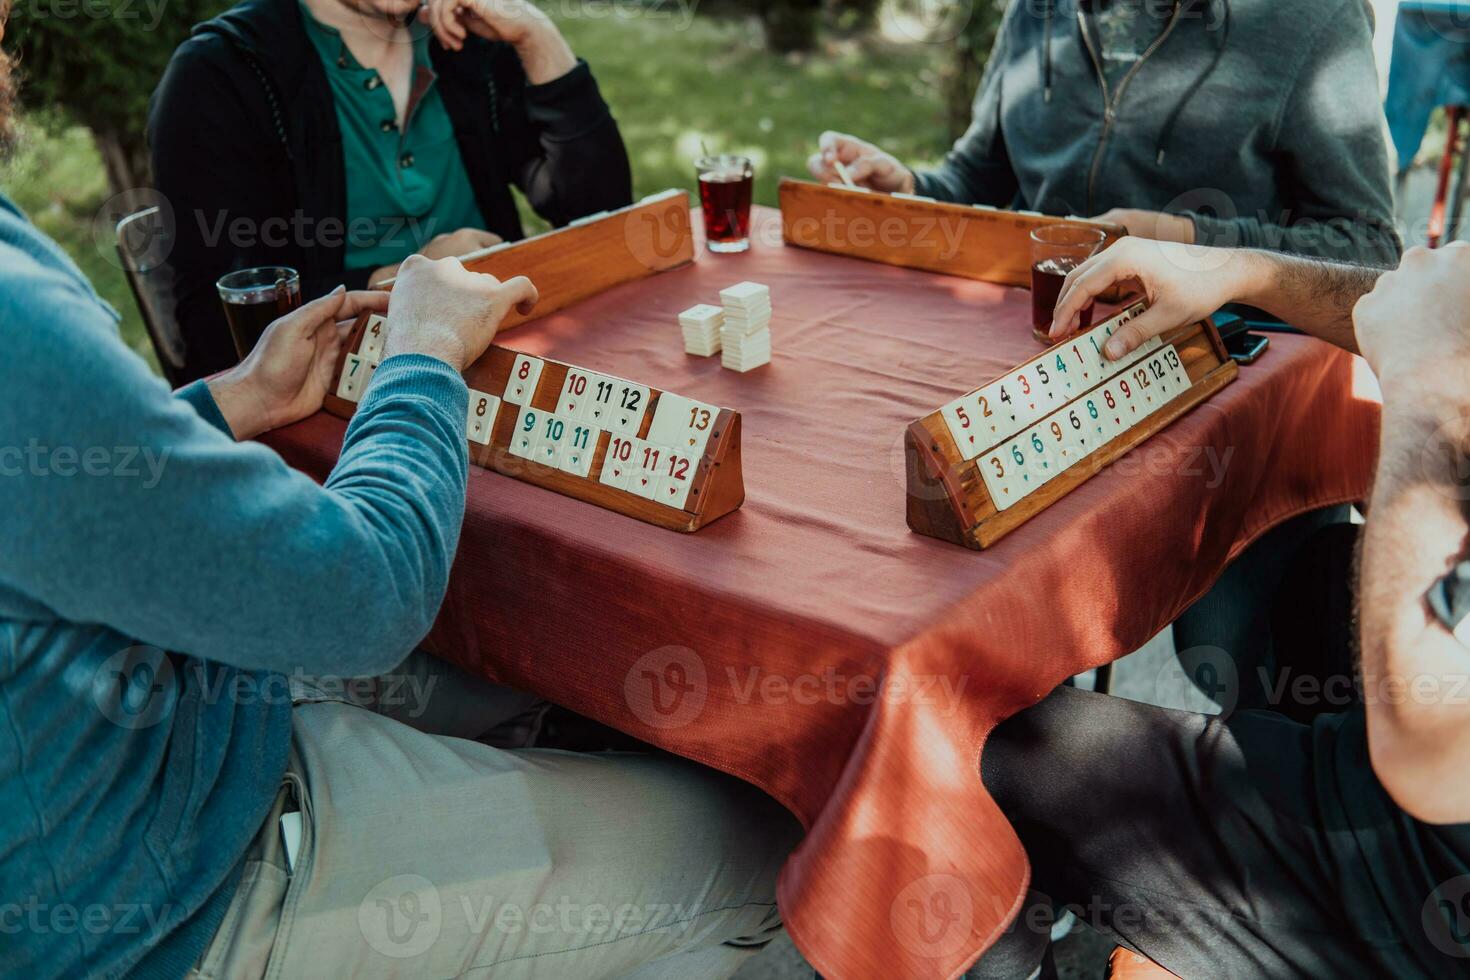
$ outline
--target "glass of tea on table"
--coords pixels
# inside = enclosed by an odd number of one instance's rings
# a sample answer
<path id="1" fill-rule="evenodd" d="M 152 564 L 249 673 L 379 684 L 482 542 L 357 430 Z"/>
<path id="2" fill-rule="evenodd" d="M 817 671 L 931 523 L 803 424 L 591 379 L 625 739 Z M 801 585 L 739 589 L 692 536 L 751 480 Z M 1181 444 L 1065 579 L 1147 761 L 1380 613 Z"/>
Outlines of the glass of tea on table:
<path id="1" fill-rule="evenodd" d="M 218 280 L 217 287 L 238 356 L 242 359 L 249 354 L 272 321 L 301 306 L 300 276 L 295 269 L 284 267 L 260 267 L 230 272 Z"/>
<path id="2" fill-rule="evenodd" d="M 722 253 L 742 252 L 749 248 L 749 230 L 753 183 L 753 166 L 749 159 L 742 156 L 724 154 L 700 158 L 696 163 L 701 204 L 708 248 L 713 252 Z"/>
<path id="3" fill-rule="evenodd" d="M 1081 264 L 1102 246 L 1105 236 L 1103 230 L 1075 224 L 1059 223 L 1038 227 L 1031 232 L 1031 261 L 1033 334 L 1040 343 L 1049 346 L 1053 343 L 1048 336 L 1057 300 L 1067 274 Z M 1090 304 L 1082 311 L 1079 330 L 1090 329 L 1094 306 Z"/>

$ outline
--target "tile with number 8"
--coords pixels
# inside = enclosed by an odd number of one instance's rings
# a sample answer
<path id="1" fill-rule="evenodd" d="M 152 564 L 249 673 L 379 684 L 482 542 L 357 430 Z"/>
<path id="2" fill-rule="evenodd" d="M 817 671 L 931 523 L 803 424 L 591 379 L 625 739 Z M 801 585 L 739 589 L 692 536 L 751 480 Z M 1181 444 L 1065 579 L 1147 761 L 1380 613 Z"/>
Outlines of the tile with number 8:
<path id="1" fill-rule="evenodd" d="M 500 405 L 500 399 L 493 395 L 471 389 L 469 393 L 469 403 L 467 419 L 467 434 L 469 439 L 480 444 L 488 445 L 491 440 Z"/>
<path id="2" fill-rule="evenodd" d="M 544 365 L 541 359 L 522 354 L 516 354 L 504 394 L 504 400 L 509 403 L 523 406 L 531 403 L 537 388 Z"/>

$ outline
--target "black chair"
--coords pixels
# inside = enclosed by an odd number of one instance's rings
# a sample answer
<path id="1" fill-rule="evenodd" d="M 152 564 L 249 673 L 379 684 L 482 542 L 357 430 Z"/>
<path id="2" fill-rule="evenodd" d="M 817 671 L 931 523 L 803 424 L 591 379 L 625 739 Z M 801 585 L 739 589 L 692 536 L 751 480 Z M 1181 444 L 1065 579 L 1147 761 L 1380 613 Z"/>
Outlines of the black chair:
<path id="1" fill-rule="evenodd" d="M 177 387 L 184 382 L 184 344 L 176 321 L 172 269 L 166 262 L 174 243 L 172 221 L 160 207 L 153 206 L 128 214 L 115 225 L 115 241 L 120 260 L 163 374 L 172 386 Z"/>

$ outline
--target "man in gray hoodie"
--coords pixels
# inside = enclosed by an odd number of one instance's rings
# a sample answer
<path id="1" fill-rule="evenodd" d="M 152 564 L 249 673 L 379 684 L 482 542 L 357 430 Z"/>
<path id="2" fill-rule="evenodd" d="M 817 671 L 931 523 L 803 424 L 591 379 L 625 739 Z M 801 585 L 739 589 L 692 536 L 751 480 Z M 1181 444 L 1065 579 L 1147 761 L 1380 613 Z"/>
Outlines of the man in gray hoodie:
<path id="1" fill-rule="evenodd" d="M 977 95 L 972 124 L 936 170 L 915 172 L 873 144 L 837 132 L 824 133 L 809 166 L 820 180 L 839 180 L 835 162 L 841 161 L 855 181 L 878 191 L 914 193 L 947 201 L 1027 208 L 1058 215 L 1093 215 L 1123 224 L 1133 235 L 1207 245 L 1263 248 L 1380 266 L 1396 264 L 1402 248 L 1392 224 L 1392 197 L 1373 53 L 1371 15 L 1364 0 L 1013 0 L 1003 19 Z"/>

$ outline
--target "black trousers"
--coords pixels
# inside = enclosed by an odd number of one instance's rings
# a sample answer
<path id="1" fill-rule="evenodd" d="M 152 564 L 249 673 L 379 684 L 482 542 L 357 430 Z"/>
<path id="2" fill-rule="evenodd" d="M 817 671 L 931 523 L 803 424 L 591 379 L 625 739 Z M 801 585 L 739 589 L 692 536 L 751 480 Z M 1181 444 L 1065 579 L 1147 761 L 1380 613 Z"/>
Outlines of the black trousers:
<path id="1" fill-rule="evenodd" d="M 1330 834 L 1317 811 L 1310 719 L 1320 713 L 1363 709 L 1342 701 L 1342 676 L 1351 677 L 1351 576 L 1355 528 L 1337 524 L 1312 535 L 1292 558 L 1275 618 L 1274 663 L 1314 682 L 1278 685 L 1270 707 L 1214 716 L 1172 710 L 1065 687 L 997 728 L 984 754 L 983 781 L 1016 827 L 1033 865 L 1034 905 L 969 973 L 972 978 L 1048 977 L 1049 909 L 1066 906 L 1084 921 L 1184 978 L 1384 977 L 1341 896 Z"/>
<path id="2" fill-rule="evenodd" d="M 1226 721 L 1064 687 L 998 729 L 984 755 L 983 775 L 987 786 L 1015 825 L 1031 860 L 1037 903 L 1067 907 L 1088 924 L 1189 980 L 1227 978 L 1374 977 L 1372 952 L 1352 940 L 1357 932 L 1339 898 L 1326 830 L 1315 815 L 1310 728 L 1274 712 L 1247 710 Z M 1040 966 L 1048 943 L 1046 912 L 1032 909 L 970 972 L 970 977 L 1024 980 Z"/>

